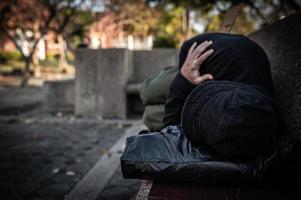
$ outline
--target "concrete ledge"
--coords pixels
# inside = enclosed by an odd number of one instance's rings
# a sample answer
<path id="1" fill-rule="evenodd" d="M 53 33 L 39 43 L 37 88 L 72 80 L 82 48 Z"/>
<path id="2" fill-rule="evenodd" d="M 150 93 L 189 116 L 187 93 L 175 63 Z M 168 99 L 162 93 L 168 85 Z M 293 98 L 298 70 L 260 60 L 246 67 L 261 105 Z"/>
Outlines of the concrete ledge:
<path id="1" fill-rule="evenodd" d="M 68 80 L 52 81 L 46 81 L 44 84 L 43 90 L 44 94 L 44 108 L 48 111 L 53 112 L 57 112 L 61 111 L 66 112 L 73 112 L 74 110 L 74 103 L 75 93 L 74 82 L 73 78 Z"/>
<path id="2" fill-rule="evenodd" d="M 137 94 L 138 96 L 139 92 L 140 88 L 141 88 L 142 84 L 128 84 L 126 87 L 126 93 L 129 94 Z"/>
<path id="3" fill-rule="evenodd" d="M 76 72 L 75 91 L 75 112 L 77 115 L 90 116 L 100 116 L 104 118 L 127 118 L 127 105 L 129 104 L 126 99 L 126 95 L 138 95 L 140 84 L 147 78 L 159 72 L 166 67 L 171 66 L 177 66 L 179 49 L 160 49 L 133 51 L 125 49 L 99 49 L 95 50 L 89 49 L 80 49 L 76 51 L 75 60 Z"/>
<path id="4" fill-rule="evenodd" d="M 77 115 L 94 116 L 100 116 L 104 118 L 126 118 L 126 94 L 125 89 L 128 81 L 132 75 L 132 52 L 126 49 L 100 49 L 96 50 L 86 49 L 81 49 L 76 51 L 76 57 L 75 61 L 76 71 L 76 79 L 75 86 L 76 90 L 75 103 L 75 112 Z"/>
<path id="5" fill-rule="evenodd" d="M 159 49 L 148 50 L 144 50 L 134 51 L 133 54 L 133 63 L 134 67 L 133 78 L 130 82 L 136 83 L 140 83 L 142 82 L 147 78 L 159 72 L 166 67 L 171 66 L 177 66 L 178 64 L 178 59 L 179 51 L 178 49 L 158 48 Z"/>

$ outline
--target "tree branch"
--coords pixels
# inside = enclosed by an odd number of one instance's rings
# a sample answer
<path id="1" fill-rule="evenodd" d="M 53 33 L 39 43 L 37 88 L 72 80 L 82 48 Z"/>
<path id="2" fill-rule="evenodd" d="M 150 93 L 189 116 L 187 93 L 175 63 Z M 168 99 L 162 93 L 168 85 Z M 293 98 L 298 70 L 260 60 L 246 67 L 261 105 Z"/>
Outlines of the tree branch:
<path id="1" fill-rule="evenodd" d="M 259 8 L 257 8 L 251 0 L 245 0 L 245 1 L 256 13 L 263 21 L 265 25 L 266 23 L 267 25 L 268 21 L 264 15 L 260 12 Z"/>

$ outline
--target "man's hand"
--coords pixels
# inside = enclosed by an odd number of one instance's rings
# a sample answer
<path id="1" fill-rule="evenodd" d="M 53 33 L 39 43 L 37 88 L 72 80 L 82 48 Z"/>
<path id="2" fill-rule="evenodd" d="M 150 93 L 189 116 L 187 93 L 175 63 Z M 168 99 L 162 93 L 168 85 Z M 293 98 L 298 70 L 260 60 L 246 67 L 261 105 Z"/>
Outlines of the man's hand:
<path id="1" fill-rule="evenodd" d="M 195 85 L 197 85 L 207 80 L 212 80 L 213 76 L 210 74 L 205 74 L 201 75 L 199 72 L 199 69 L 201 65 L 205 60 L 207 58 L 213 53 L 213 49 L 207 50 L 206 52 L 206 50 L 212 43 L 212 41 L 204 41 L 204 42 L 197 46 L 197 44 L 195 41 L 193 44 L 190 48 L 186 59 L 181 69 L 181 74 L 189 81 Z"/>

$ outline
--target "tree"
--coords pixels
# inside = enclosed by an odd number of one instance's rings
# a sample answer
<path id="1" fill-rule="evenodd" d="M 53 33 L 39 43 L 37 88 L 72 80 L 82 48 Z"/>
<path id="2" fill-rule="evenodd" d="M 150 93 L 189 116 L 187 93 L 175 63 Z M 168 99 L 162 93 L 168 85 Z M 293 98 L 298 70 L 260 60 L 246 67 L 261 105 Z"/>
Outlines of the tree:
<path id="1" fill-rule="evenodd" d="M 211 31 L 219 31 L 225 14 L 231 7 L 243 3 L 244 7 L 236 18 L 236 22 L 232 28 L 232 32 L 245 34 L 249 33 L 259 28 L 274 22 L 299 10 L 300 10 L 301 2 L 297 0 L 290 0 L 286 1 L 282 0 L 277 1 L 267 0 L 224 0 L 222 1 L 216 0 L 147 0 L 148 3 L 154 4 L 158 7 L 163 8 L 162 12 L 165 13 L 159 22 L 160 26 L 158 27 L 163 27 L 168 26 L 169 22 L 165 19 L 177 10 L 181 10 L 183 14 L 182 16 L 178 16 L 178 21 L 182 21 L 182 30 L 180 31 L 176 28 L 174 28 L 174 33 L 181 34 L 183 39 L 191 37 L 194 31 L 190 23 L 197 22 L 201 23 L 205 28 L 204 32 Z M 172 37 L 165 31 L 160 31 L 155 40 L 160 41 L 165 44 L 170 45 L 167 41 L 174 41 L 174 37 Z M 181 43 L 181 40 L 176 40 Z"/>
<path id="2" fill-rule="evenodd" d="M 105 8 L 105 12 L 104 10 L 103 16 L 107 16 L 108 14 L 112 15 L 114 19 L 113 23 L 118 27 L 116 28 L 128 34 L 131 34 L 135 36 L 145 37 L 154 32 L 158 20 L 159 14 L 156 10 L 151 8 L 144 0 L 104 0 Z"/>
<path id="3" fill-rule="evenodd" d="M 76 36 L 83 37 L 86 31 L 86 27 L 91 24 L 95 19 L 98 14 L 91 11 L 96 2 L 92 0 L 88 1 L 80 0 L 67 1 L 69 2 L 65 2 L 65 5 L 61 6 L 57 12 L 56 16 L 53 21 L 50 25 L 49 30 L 55 32 L 57 36 L 59 54 L 59 65 L 60 71 L 69 71 L 74 69 L 68 65 L 66 57 L 67 49 L 73 53 L 74 51 L 74 46 L 72 46 L 72 39 Z M 85 2 L 89 2 L 89 6 L 87 3 Z"/>
<path id="4" fill-rule="evenodd" d="M 55 30 L 59 33 L 63 31 L 78 7 L 82 5 L 83 1 L 79 0 L 33 0 L 29 1 L 25 0 L 3 0 L 0 4 L 0 32 L 13 42 L 16 47 L 21 54 L 24 61 L 24 75 L 21 86 L 26 85 L 30 76 L 30 65 L 33 61 L 38 43 L 48 32 L 50 30 Z"/>
<path id="5" fill-rule="evenodd" d="M 164 8 L 163 14 L 161 16 L 155 31 L 155 38 L 153 46 L 156 47 L 169 47 L 173 48 L 177 47 L 186 39 L 185 35 L 185 31 L 183 27 L 183 22 L 182 24 L 184 8 L 180 7 L 177 7 L 171 6 L 167 8 Z"/>
<path id="6" fill-rule="evenodd" d="M 62 33 L 64 39 L 67 45 L 68 50 L 73 53 L 76 47 L 82 44 L 83 44 L 86 34 L 89 30 L 91 24 L 95 22 L 101 15 L 102 17 L 102 13 L 95 12 L 91 12 L 93 5 L 89 6 L 91 7 L 84 10 L 76 10 L 74 15 L 67 25 Z"/>
<path id="7" fill-rule="evenodd" d="M 214 2 L 215 1 L 209 0 L 201 0 L 203 1 L 197 0 L 146 0 L 149 2 L 158 2 L 156 3 L 165 5 L 165 10 L 167 7 L 167 13 L 170 9 L 169 8 L 171 4 L 174 9 L 181 9 L 182 14 L 180 19 L 179 19 L 182 24 L 182 32 L 184 40 L 190 38 L 193 31 L 193 29 L 191 25 L 191 12 L 195 12 L 197 10 L 202 10 L 202 11 L 206 10 L 206 12 L 211 9 L 212 9 Z"/>

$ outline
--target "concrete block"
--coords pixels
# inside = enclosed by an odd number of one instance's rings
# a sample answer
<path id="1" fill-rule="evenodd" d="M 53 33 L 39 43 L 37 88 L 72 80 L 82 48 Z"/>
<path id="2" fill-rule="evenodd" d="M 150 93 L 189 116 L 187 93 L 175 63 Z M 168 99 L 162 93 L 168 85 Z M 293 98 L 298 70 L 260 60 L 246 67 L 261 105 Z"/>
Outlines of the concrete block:
<path id="1" fill-rule="evenodd" d="M 133 70 L 132 69 L 132 52 L 126 49 L 100 49 L 96 50 L 88 49 L 80 49 L 76 51 L 75 57 L 76 75 L 75 89 L 76 93 L 75 98 L 75 112 L 77 115 L 94 116 L 100 116 L 104 118 L 126 118 L 126 94 L 125 90 L 128 80 L 131 79 Z"/>
<path id="2" fill-rule="evenodd" d="M 276 96 L 287 127 L 287 131 L 294 136 L 301 138 L 301 61 L 301 12 L 300 12 L 284 19 L 276 23 L 250 35 L 249 37 L 260 45 L 266 52 L 270 60 L 272 75 L 274 83 Z"/>
<path id="3" fill-rule="evenodd" d="M 70 112 L 74 111 L 75 91 L 74 87 L 75 87 L 73 78 L 69 80 L 51 81 L 47 81 L 45 82 L 43 87 L 44 97 L 44 107 L 47 111 L 54 112 L 59 112 L 61 111 L 66 112 Z"/>
<path id="4" fill-rule="evenodd" d="M 133 78 L 130 82 L 136 83 L 140 83 L 142 82 L 147 78 L 159 72 L 166 67 L 171 66 L 177 66 L 178 64 L 178 60 L 179 50 L 177 49 L 165 49 L 161 48 L 163 49 L 144 50 L 134 51 L 133 58 L 134 69 Z"/>

